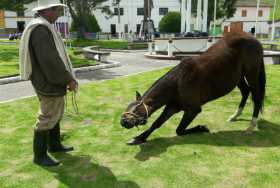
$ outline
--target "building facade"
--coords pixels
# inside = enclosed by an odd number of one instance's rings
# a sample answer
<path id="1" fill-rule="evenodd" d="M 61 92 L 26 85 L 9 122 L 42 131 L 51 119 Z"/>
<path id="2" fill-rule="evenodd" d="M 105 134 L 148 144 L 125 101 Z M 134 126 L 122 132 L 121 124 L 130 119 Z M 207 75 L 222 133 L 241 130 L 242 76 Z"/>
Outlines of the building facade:
<path id="1" fill-rule="evenodd" d="M 271 5 L 265 3 L 261 3 L 257 14 L 257 8 L 256 1 L 252 1 L 248 0 L 250 1 L 238 1 L 236 7 L 236 11 L 233 17 L 228 19 L 224 20 L 222 26 L 224 30 L 228 30 L 225 28 L 230 28 L 231 24 L 239 22 L 241 25 L 241 29 L 242 27 L 244 32 L 250 32 L 252 28 L 255 28 L 255 32 L 259 34 L 269 34 L 269 19 L 271 7 Z M 258 16 L 257 21 L 257 25 L 256 22 L 256 15 Z"/>
<path id="2" fill-rule="evenodd" d="M 110 6 L 112 11 L 117 14 L 112 17 L 108 18 L 108 16 L 103 13 L 98 9 L 93 12 L 101 28 L 102 32 L 115 33 L 127 33 L 131 31 L 134 32 L 139 32 L 143 18 L 144 12 L 144 0 L 122 0 L 119 5 L 120 13 L 120 18 L 118 15 L 118 7 L 113 5 L 114 0 L 110 0 L 102 5 L 106 5 Z M 151 11 L 151 18 L 154 22 L 155 28 L 158 28 L 159 23 L 162 17 L 169 12 L 172 11 L 180 12 L 180 0 L 153 0 L 153 7 Z"/>
<path id="3" fill-rule="evenodd" d="M 114 5 L 114 0 L 109 0 L 102 4 L 109 6 L 114 15 L 112 16 L 108 16 L 99 9 L 94 10 L 93 12 L 98 22 L 102 32 L 109 33 L 120 33 L 139 32 L 144 15 L 144 0 L 122 0 L 119 6 Z M 35 2 L 25 5 L 26 9 L 23 13 L 8 11 L 0 11 L 0 33 L 21 32 L 28 23 L 34 16 L 33 8 L 37 6 L 37 2 Z M 242 24 L 243 31 L 249 32 L 255 26 L 256 20 L 256 0 L 241 0 L 237 2 L 237 9 L 233 17 L 222 22 L 222 28 L 229 27 L 231 23 L 238 22 Z M 154 27 L 158 30 L 159 23 L 163 16 L 172 11 L 181 12 L 181 4 L 180 0 L 153 0 L 153 6 L 151 10 L 151 18 L 154 22 Z M 271 6 L 262 2 L 258 14 L 258 23 L 255 32 L 267 34 L 269 33 L 269 17 Z M 69 17 L 65 16 L 58 19 L 56 26 L 63 33 L 68 33 L 68 27 L 71 20 Z M 190 20 L 188 16 L 187 21 L 191 20 L 190 23 L 191 30 L 196 29 L 195 25 L 196 20 L 192 15 Z M 209 1 L 204 0 L 197 0 L 204 3 Z M 183 0 L 181 1 L 189 3 L 190 0 Z M 119 10 L 120 14 L 117 14 Z"/>

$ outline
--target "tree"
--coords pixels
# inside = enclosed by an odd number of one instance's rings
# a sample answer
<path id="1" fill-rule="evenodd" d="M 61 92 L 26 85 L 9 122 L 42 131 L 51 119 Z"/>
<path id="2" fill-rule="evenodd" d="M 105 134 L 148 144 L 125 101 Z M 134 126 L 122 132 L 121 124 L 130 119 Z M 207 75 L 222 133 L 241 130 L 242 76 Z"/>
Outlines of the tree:
<path id="1" fill-rule="evenodd" d="M 87 32 L 100 32 L 101 30 L 99 25 L 94 15 L 91 15 L 89 19 L 88 27 L 89 25 Z M 76 31 L 77 31 L 77 26 L 76 28 L 75 22 L 72 22 L 70 30 L 71 32 Z"/>
<path id="2" fill-rule="evenodd" d="M 229 18 L 233 16 L 236 10 L 235 3 L 236 5 L 237 0 L 217 0 L 217 12 L 216 17 L 217 19 L 224 18 Z M 213 21 L 214 15 L 214 0 L 210 0 L 209 2 L 208 9 L 208 18 L 207 22 L 209 26 L 210 21 Z"/>
<path id="3" fill-rule="evenodd" d="M 0 3 L 0 10 L 4 10 L 17 11 L 15 12 L 19 11 L 23 11 L 25 10 L 24 5 L 25 4 L 31 3 L 32 2 L 37 0 L 1 0 Z"/>
<path id="4" fill-rule="evenodd" d="M 181 14 L 178 12 L 169 12 L 162 18 L 159 24 L 159 31 L 162 32 L 178 33 L 180 32 L 181 24 Z"/>
<path id="5" fill-rule="evenodd" d="M 68 6 L 69 10 L 70 13 L 77 30 L 78 38 L 84 38 L 84 33 L 88 31 L 90 31 L 91 25 L 91 21 L 90 21 L 93 16 L 93 11 L 97 9 L 101 9 L 102 11 L 103 12 L 109 15 L 112 15 L 112 13 L 109 7 L 110 6 L 102 6 L 102 2 L 103 3 L 109 0 L 66 0 L 64 1 L 67 6 Z"/>

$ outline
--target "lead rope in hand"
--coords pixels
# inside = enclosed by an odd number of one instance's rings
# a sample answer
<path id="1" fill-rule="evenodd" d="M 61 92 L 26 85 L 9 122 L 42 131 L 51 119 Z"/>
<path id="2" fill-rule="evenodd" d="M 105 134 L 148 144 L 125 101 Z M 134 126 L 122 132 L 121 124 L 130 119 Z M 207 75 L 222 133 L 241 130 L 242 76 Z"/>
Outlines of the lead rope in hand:
<path id="1" fill-rule="evenodd" d="M 71 94 L 72 105 L 75 113 L 78 114 L 79 114 L 79 110 L 76 97 L 77 93 L 77 91 L 73 91 Z M 66 110 L 67 110 L 68 102 L 67 95 L 66 93 L 65 98 L 64 96 Z"/>
<path id="2" fill-rule="evenodd" d="M 79 110 L 76 97 L 77 93 L 77 91 L 73 91 L 72 94 L 72 102 L 73 108 L 76 114 L 79 114 Z"/>

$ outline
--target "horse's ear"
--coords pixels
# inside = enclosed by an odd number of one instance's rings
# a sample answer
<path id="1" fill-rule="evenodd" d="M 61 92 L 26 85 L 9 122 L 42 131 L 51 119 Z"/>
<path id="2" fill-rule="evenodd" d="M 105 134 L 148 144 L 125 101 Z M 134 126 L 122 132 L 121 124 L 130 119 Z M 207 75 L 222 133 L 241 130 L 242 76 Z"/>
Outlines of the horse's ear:
<path id="1" fill-rule="evenodd" d="M 142 98 L 141 94 L 137 91 L 136 92 L 136 100 L 138 101 L 142 100 Z"/>

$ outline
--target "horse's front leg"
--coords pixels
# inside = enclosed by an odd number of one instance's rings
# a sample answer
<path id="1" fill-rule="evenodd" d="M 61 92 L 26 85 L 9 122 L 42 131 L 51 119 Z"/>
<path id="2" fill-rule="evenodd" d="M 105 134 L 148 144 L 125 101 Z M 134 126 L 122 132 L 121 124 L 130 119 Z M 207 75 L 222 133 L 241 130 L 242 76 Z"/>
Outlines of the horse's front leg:
<path id="1" fill-rule="evenodd" d="M 161 114 L 157 119 L 152 125 L 152 126 L 141 134 L 133 138 L 131 141 L 127 142 L 128 145 L 138 145 L 144 143 L 148 137 L 152 132 L 160 127 L 166 121 L 173 115 L 178 112 L 180 111 L 172 107 L 168 106 L 167 105 Z"/>
<path id="2" fill-rule="evenodd" d="M 194 108 L 196 109 L 192 109 L 185 111 L 181 121 L 179 125 L 176 130 L 177 135 L 181 136 L 184 135 L 192 133 L 201 132 L 209 132 L 208 128 L 204 126 L 197 126 L 190 129 L 187 129 L 188 126 L 197 115 L 198 114 L 201 112 L 201 108 Z"/>

